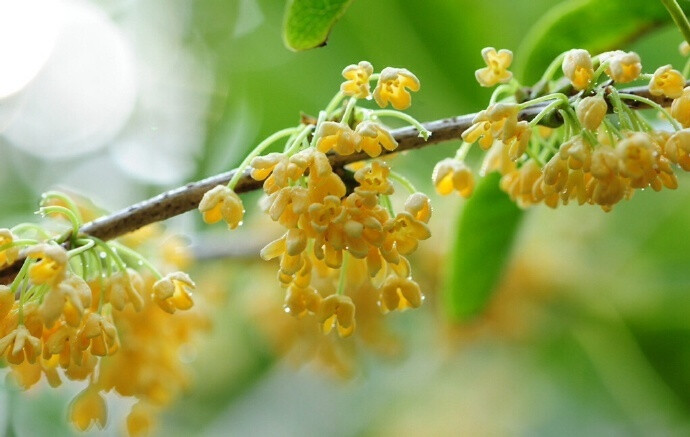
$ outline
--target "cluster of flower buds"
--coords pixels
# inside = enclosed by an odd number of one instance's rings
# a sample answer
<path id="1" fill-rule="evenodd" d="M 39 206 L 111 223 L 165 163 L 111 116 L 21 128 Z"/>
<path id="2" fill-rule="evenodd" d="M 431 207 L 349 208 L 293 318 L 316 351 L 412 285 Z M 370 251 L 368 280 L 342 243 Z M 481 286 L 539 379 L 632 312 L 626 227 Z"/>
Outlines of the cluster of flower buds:
<path id="1" fill-rule="evenodd" d="M 221 185 L 206 193 L 199 207 L 205 221 L 209 224 L 224 219 L 231 229 L 241 223 L 244 208 L 233 188 L 246 168 L 251 168 L 251 177 L 262 182 L 265 195 L 261 202 L 262 210 L 286 229 L 284 235 L 267 245 L 260 253 L 265 260 L 279 259 L 278 281 L 286 290 L 284 309 L 295 317 L 313 316 L 327 334 L 335 327 L 341 338 L 353 334 L 356 325 L 355 308 L 351 295 L 365 283 L 370 284 L 382 313 L 419 307 L 423 299 L 421 289 L 412 278 L 407 256 L 417 249 L 419 241 L 431 237 L 427 224 L 432 213 L 429 199 L 383 161 L 374 161 L 366 165 L 357 164 L 339 174 L 331 166 L 329 156 L 363 153 L 372 158 L 397 149 L 397 142 L 380 118 L 397 117 L 416 127 L 421 137 L 428 138 L 429 132 L 410 116 L 398 111 L 411 105 L 410 91 L 417 91 L 420 85 L 418 79 L 406 69 L 387 67 L 377 74 L 370 63 L 363 61 L 344 68 L 341 89 L 315 120 L 276 133 L 260 144 L 247 157 L 227 186 Z M 411 192 L 402 211 L 395 213 L 390 197 L 394 191 L 394 181 Z M 260 154 L 272 143 L 288 136 L 283 152 Z M 373 99 L 382 109 L 391 104 L 396 110 L 368 109 L 356 106 L 359 101 Z M 378 81 L 373 93 L 370 88 L 371 81 Z"/>
<path id="2" fill-rule="evenodd" d="M 573 202 L 597 205 L 607 212 L 622 199 L 629 199 L 636 189 L 676 189 L 678 184 L 673 168 L 690 169 L 690 87 L 686 88 L 685 75 L 668 65 L 660 67 L 652 74 L 643 73 L 640 57 L 634 52 L 610 51 L 592 57 L 586 50 L 574 49 L 562 54 L 555 59 L 535 86 L 525 91 L 507 70 L 512 59 L 510 51 L 487 48 L 481 52 L 488 66 L 476 71 L 477 78 L 482 86 L 492 86 L 501 83 L 494 91 L 489 106 L 474 117 L 472 125 L 461 135 L 464 141 L 456 156 L 439 162 L 434 170 L 433 181 L 439 194 L 448 194 L 454 191 L 465 197 L 472 195 L 474 184 L 473 173 L 463 160 L 475 142 L 486 152 L 480 174 L 498 170 L 503 176 L 500 185 L 516 203 L 523 207 L 541 203 L 553 208 Z M 667 124 L 661 127 L 630 108 L 629 102 L 648 107 L 662 114 Z M 615 84 L 625 84 L 637 81 L 647 81 L 648 94 L 617 89 Z M 530 121 L 521 116 L 521 111 L 531 107 L 536 108 Z M 659 104 L 660 99 L 663 103 L 671 102 L 670 112 Z M 516 96 L 528 95 L 530 99 L 517 101 Z M 561 125 L 552 129 L 539 124 Z M 560 66 L 562 77 L 556 77 Z"/>
<path id="3" fill-rule="evenodd" d="M 191 308 L 194 284 L 187 274 L 177 271 L 164 276 L 134 248 L 147 251 L 147 240 L 169 268 L 184 268 L 188 259 L 179 240 L 163 233 L 160 229 L 145 228 L 118 241 L 106 242 L 78 233 L 83 217 L 96 218 L 93 210 L 78 206 L 63 193 L 52 192 L 44 195 L 40 212 L 46 216 L 67 217 L 73 229 L 62 235 L 51 234 L 46 228 L 33 224 L 21 224 L 11 229 L 0 229 L 0 269 L 25 257 L 21 269 L 9 285 L 0 285 L 0 354 L 8 364 L 13 378 L 23 388 L 27 389 L 37 383 L 43 375 L 52 387 L 59 386 L 64 379 L 87 382 L 87 388 L 77 395 L 70 406 L 69 417 L 78 429 L 85 430 L 95 424 L 101 428 L 106 425 L 107 411 L 104 393 L 113 390 L 123 396 L 131 396 L 138 399 L 126 422 L 131 435 L 140 435 L 152 426 L 155 412 L 171 401 L 186 383 L 188 375 L 178 355 L 180 346 L 188 342 L 191 335 L 206 323 L 195 312 L 168 314 Z"/>

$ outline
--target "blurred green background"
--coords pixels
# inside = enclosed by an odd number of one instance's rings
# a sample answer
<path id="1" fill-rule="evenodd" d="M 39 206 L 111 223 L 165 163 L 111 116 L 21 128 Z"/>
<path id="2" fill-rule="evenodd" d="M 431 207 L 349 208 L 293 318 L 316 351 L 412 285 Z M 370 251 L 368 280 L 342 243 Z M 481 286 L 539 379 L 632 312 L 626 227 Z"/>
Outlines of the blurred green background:
<path id="1" fill-rule="evenodd" d="M 527 214 L 502 281 L 484 316 L 459 326 L 446 320 L 438 298 L 447 268 L 448 246 L 463 200 L 434 196 L 433 238 L 423 243 L 412 263 L 428 297 L 423 309 L 387 317 L 387 327 L 400 341 L 400 349 L 373 348 L 354 340 L 333 348 L 336 358 L 313 360 L 314 350 L 276 335 L 285 323 L 273 265 L 266 265 L 251 253 L 224 259 L 208 253 L 208 243 L 259 247 L 280 231 L 257 213 L 258 193 L 244 197 L 249 214 L 245 229 L 229 235 L 222 227 L 202 228 L 195 213 L 170 221 L 169 228 L 188 235 L 195 251 L 207 257 L 191 272 L 201 285 L 218 290 L 213 329 L 195 345 L 195 382 L 161 419 L 158 435 L 340 435 L 607 435 L 690 435 L 690 178 L 681 175 L 677 191 L 643 192 L 606 214 L 594 207 L 533 208 Z M 0 101 L 0 228 L 32 219 L 40 193 L 57 185 L 86 194 L 108 209 L 118 209 L 179 184 L 232 168 L 254 144 L 274 131 L 298 123 L 300 111 L 316 115 L 338 89 L 342 67 L 366 59 L 378 70 L 386 66 L 406 67 L 419 77 L 422 87 L 408 112 L 423 121 L 482 110 L 490 93 L 476 84 L 473 71 L 482 66 L 480 51 L 485 45 L 514 50 L 516 70 L 538 75 L 544 65 L 522 45 L 551 9 L 606 2 L 393 0 L 355 0 L 322 49 L 296 53 L 286 50 L 280 37 L 284 3 L 273 0 L 97 0 L 63 2 L 57 34 L 40 35 L 54 52 L 26 83 Z M 641 54 L 645 73 L 670 62 L 680 69 L 684 61 L 676 50 L 682 36 L 670 23 L 633 23 L 634 30 L 620 28 L 615 14 L 580 31 L 560 27 L 549 39 L 556 53 L 572 47 L 599 48 L 613 41 Z M 22 394 L 7 386 L 0 393 L 0 429 L 19 436 L 74 434 L 65 419 L 65 403 L 80 387 L 48 388 L 42 385 Z M 457 142 L 412 152 L 395 160 L 393 166 L 431 194 L 430 175 L 435 162 L 454 153 Z M 118 435 L 129 402 L 111 395 L 109 435 Z M 70 39 L 59 33 L 75 23 L 78 28 Z M 622 37 L 597 39 L 615 27 Z M 653 1 L 628 0 L 630 10 Z"/>

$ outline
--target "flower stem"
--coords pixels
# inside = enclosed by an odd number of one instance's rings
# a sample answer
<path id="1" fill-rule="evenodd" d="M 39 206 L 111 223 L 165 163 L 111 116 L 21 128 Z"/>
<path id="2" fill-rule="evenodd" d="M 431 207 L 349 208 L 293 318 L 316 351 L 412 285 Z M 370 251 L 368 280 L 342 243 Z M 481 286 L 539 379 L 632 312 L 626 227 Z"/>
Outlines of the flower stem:
<path id="1" fill-rule="evenodd" d="M 661 0 L 661 1 L 668 11 L 676 25 L 679 29 L 688 43 L 690 43 L 690 23 L 676 0 Z"/>
<path id="2" fill-rule="evenodd" d="M 419 133 L 419 137 L 424 138 L 426 141 L 432 133 L 425 128 L 420 122 L 413 117 L 405 113 L 394 110 L 379 109 L 381 110 L 372 110 L 371 115 L 378 117 L 393 117 L 398 118 L 405 121 L 409 123 L 415 127 Z"/>

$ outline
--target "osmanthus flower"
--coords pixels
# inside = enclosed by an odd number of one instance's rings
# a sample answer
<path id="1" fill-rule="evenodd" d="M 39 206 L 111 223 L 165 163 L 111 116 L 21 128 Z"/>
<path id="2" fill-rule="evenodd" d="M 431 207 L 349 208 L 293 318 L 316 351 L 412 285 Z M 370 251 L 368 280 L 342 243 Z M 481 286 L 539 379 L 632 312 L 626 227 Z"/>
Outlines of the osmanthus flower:
<path id="1" fill-rule="evenodd" d="M 690 128 L 690 87 L 685 87 L 681 95 L 673 100 L 671 107 L 671 113 L 672 117 L 676 120 L 685 128 Z"/>
<path id="2" fill-rule="evenodd" d="M 361 61 L 357 64 L 353 64 L 346 67 L 342 72 L 342 76 L 347 80 L 341 84 L 340 88 L 342 93 L 348 96 L 352 96 L 360 99 L 369 97 L 370 93 L 370 83 L 369 79 L 373 72 L 373 67 L 368 61 Z"/>
<path id="3" fill-rule="evenodd" d="M 72 423 L 81 431 L 86 431 L 95 424 L 99 429 L 103 429 L 107 422 L 107 406 L 104 398 L 95 386 L 90 384 L 87 388 L 78 394 L 72 401 L 69 407 L 69 416 Z"/>
<path id="4" fill-rule="evenodd" d="M 655 170 L 658 151 L 649 135 L 641 132 L 637 132 L 622 140 L 616 145 L 616 152 L 619 158 L 619 171 L 621 175 L 629 178 L 633 188 L 645 188 L 655 178 L 656 174 Z"/>
<path id="5" fill-rule="evenodd" d="M 420 240 L 425 240 L 431 237 L 431 233 L 428 227 L 423 221 L 419 220 L 409 212 L 404 211 L 398 213 L 395 217 L 390 219 L 384 226 L 384 230 L 387 234 L 386 239 L 383 244 L 382 250 L 390 251 L 394 242 L 396 251 L 404 255 L 410 254 L 416 250 Z"/>
<path id="6" fill-rule="evenodd" d="M 372 163 L 356 171 L 354 175 L 355 180 L 359 183 L 359 186 L 355 188 L 355 192 L 365 195 L 367 193 L 371 193 L 389 195 L 393 193 L 393 187 L 391 183 L 388 179 L 390 172 L 390 166 L 384 162 L 374 161 Z"/>
<path id="7" fill-rule="evenodd" d="M 338 154 L 344 156 L 352 154 L 359 149 L 360 138 L 358 134 L 350 128 L 347 124 L 340 122 L 327 121 L 322 123 L 317 129 L 315 134 L 319 139 L 317 145 L 317 150 L 323 153 L 327 153 L 333 150 Z"/>
<path id="8" fill-rule="evenodd" d="M 134 269 L 129 268 L 125 271 L 118 271 L 106 279 L 103 290 L 105 302 L 110 303 L 115 310 L 122 311 L 127 303 L 131 303 L 134 309 L 138 312 L 143 307 L 144 303 L 141 290 L 144 290 L 144 283 L 141 275 Z"/>
<path id="9" fill-rule="evenodd" d="M 348 337 L 354 332 L 355 326 L 355 307 L 350 297 L 345 295 L 333 294 L 323 299 L 318 313 L 317 320 L 321 323 L 324 334 L 328 334 L 336 326 L 339 337 Z"/>
<path id="10" fill-rule="evenodd" d="M 18 258 L 19 252 L 19 247 L 15 246 L 0 250 L 0 267 L 12 264 Z M 15 237 L 9 229 L 3 228 L 0 231 L 0 246 L 8 245 L 14 243 Z"/>
<path id="11" fill-rule="evenodd" d="M 27 259 L 39 260 L 29 268 L 29 277 L 32 283 L 38 285 L 46 284 L 50 285 L 54 285 L 62 281 L 66 274 L 68 262 L 68 256 L 66 251 L 62 246 L 51 244 L 41 243 L 33 246 L 26 250 Z"/>
<path id="12" fill-rule="evenodd" d="M 634 52 L 624 52 L 619 50 L 602 53 L 599 58 L 601 63 L 609 62 L 609 66 L 606 70 L 606 74 L 617 83 L 625 83 L 634 81 L 638 78 L 642 70 L 641 61 L 639 55 Z"/>
<path id="13" fill-rule="evenodd" d="M 493 171 L 497 171 L 501 174 L 506 174 L 516 169 L 516 164 L 509 154 L 509 150 L 503 142 L 495 142 L 491 148 L 487 152 L 482 163 L 479 173 L 482 177 Z"/>
<path id="14" fill-rule="evenodd" d="M 491 87 L 499 83 L 506 83 L 512 79 L 512 72 L 508 71 L 513 59 L 513 54 L 510 50 L 502 49 L 497 51 L 492 47 L 485 47 L 481 53 L 487 67 L 482 68 L 475 71 L 475 76 L 480 85 L 484 87 Z"/>
<path id="15" fill-rule="evenodd" d="M 83 350 L 89 349 L 90 353 L 96 356 L 102 356 L 111 355 L 118 351 L 120 345 L 118 333 L 111 316 L 89 311 L 85 316 L 83 323 L 77 333 L 77 339 L 79 347 Z"/>
<path id="16" fill-rule="evenodd" d="M 85 309 L 91 308 L 92 291 L 86 282 L 79 276 L 75 274 L 68 274 L 65 279 L 58 284 L 51 287 L 44 297 L 42 302 L 39 307 L 39 312 L 43 320 L 46 327 L 50 328 L 62 315 L 67 323 L 74 327 L 79 326 Z"/>
<path id="17" fill-rule="evenodd" d="M 15 292 L 8 286 L 0 284 L 0 322 L 2 322 L 12 309 L 15 303 Z"/>
<path id="18" fill-rule="evenodd" d="M 189 276 L 183 272 L 173 272 L 155 282 L 152 288 L 151 297 L 154 302 L 162 309 L 167 312 L 172 314 L 177 310 L 189 310 L 193 305 L 193 301 L 191 291 L 195 288 L 195 284 Z"/>
<path id="19" fill-rule="evenodd" d="M 417 308 L 422 305 L 423 297 L 419 285 L 414 281 L 409 278 L 391 274 L 386 279 L 381 288 L 380 307 L 384 313 L 397 310 L 402 311 L 411 308 Z"/>
<path id="20" fill-rule="evenodd" d="M 155 421 L 154 417 L 155 409 L 150 403 L 143 401 L 139 401 L 132 406 L 131 410 L 126 419 L 126 427 L 129 437 L 144 437 L 150 435 L 154 427 Z"/>
<path id="21" fill-rule="evenodd" d="M 514 201 L 521 207 L 526 207 L 536 203 L 537 199 L 534 194 L 533 189 L 535 183 L 542 174 L 538 164 L 532 160 L 528 160 L 523 166 L 503 176 L 500 182 L 501 187 L 510 197 Z"/>
<path id="22" fill-rule="evenodd" d="M 515 126 L 515 128 L 511 136 L 505 139 L 504 142 L 508 150 L 509 157 L 514 161 L 518 160 L 526 151 L 532 134 L 532 129 L 527 121 L 519 121 Z"/>
<path id="23" fill-rule="evenodd" d="M 358 149 L 363 151 L 373 158 L 378 156 L 382 153 L 382 148 L 388 151 L 392 151 L 396 149 L 398 144 L 389 131 L 379 124 L 371 121 L 363 121 L 356 126 L 355 131 L 359 136 L 359 142 Z"/>
<path id="24" fill-rule="evenodd" d="M 671 65 L 666 65 L 660 67 L 655 71 L 649 84 L 649 90 L 650 94 L 657 96 L 663 95 L 674 99 L 680 97 L 683 93 L 683 89 L 685 86 L 685 79 L 679 71 L 673 69 Z"/>
<path id="25" fill-rule="evenodd" d="M 241 224 L 244 214 L 244 208 L 241 200 L 237 194 L 230 188 L 224 185 L 218 185 L 205 193 L 199 204 L 198 208 L 202 215 L 204 221 L 209 224 L 214 224 L 224 219 L 230 229 L 234 229 Z"/>
<path id="26" fill-rule="evenodd" d="M 474 178 L 471 170 L 463 161 L 453 158 L 447 158 L 436 164 L 432 174 L 432 180 L 437 192 L 442 195 L 447 195 L 455 191 L 463 197 L 468 198 L 472 193 L 474 189 Z"/>
<path id="27" fill-rule="evenodd" d="M 562 65 L 562 69 L 565 77 L 569 79 L 574 88 L 579 91 L 588 87 L 593 79 L 594 75 L 594 71 L 591 57 L 588 51 L 581 49 L 572 49 L 565 53 Z"/>
<path id="28" fill-rule="evenodd" d="M 672 162 L 679 165 L 684 171 L 690 171 L 690 129 L 685 129 L 678 131 L 669 137 L 664 146 L 664 155 Z"/>
<path id="29" fill-rule="evenodd" d="M 477 142 L 483 150 L 488 150 L 493 144 L 495 139 L 506 142 L 515 136 L 517 127 L 518 120 L 519 106 L 513 103 L 496 103 L 481 111 L 476 115 L 472 122 L 473 123 L 462 135 L 462 139 L 466 142 L 471 144 Z"/>
<path id="30" fill-rule="evenodd" d="M 0 339 L 0 356 L 4 356 L 8 363 L 13 364 L 20 364 L 26 361 L 33 364 L 40 355 L 42 350 L 42 344 L 40 339 L 32 335 L 24 324 L 18 324 L 11 332 Z"/>
<path id="31" fill-rule="evenodd" d="M 304 316 L 309 313 L 312 314 L 316 314 L 319 310 L 321 304 L 322 298 L 318 291 L 311 286 L 301 287 L 295 284 L 292 284 L 288 287 L 284 305 L 285 311 L 299 318 Z"/>
<path id="32" fill-rule="evenodd" d="M 411 96 L 408 90 L 415 92 L 420 89 L 420 83 L 417 77 L 407 69 L 399 68 L 385 67 L 380 74 L 378 82 L 373 94 L 374 99 L 379 106 L 383 108 L 390 103 L 396 110 L 403 110 L 408 108 L 411 104 Z"/>
<path id="33" fill-rule="evenodd" d="M 682 56 L 686 56 L 690 55 L 690 44 L 686 41 L 685 40 L 680 43 L 678 48 L 679 52 Z"/>
<path id="34" fill-rule="evenodd" d="M 582 125 L 585 128 L 592 131 L 596 131 L 604 120 L 608 110 L 608 106 L 605 100 L 602 96 L 598 95 L 583 98 L 578 104 L 576 109 L 576 113 L 578 120 Z"/>
<path id="35" fill-rule="evenodd" d="M 417 192 L 410 195 L 407 199 L 404 205 L 405 210 L 415 218 L 415 219 L 424 223 L 428 223 L 431 217 L 432 211 L 431 203 L 429 197 L 422 193 Z"/>

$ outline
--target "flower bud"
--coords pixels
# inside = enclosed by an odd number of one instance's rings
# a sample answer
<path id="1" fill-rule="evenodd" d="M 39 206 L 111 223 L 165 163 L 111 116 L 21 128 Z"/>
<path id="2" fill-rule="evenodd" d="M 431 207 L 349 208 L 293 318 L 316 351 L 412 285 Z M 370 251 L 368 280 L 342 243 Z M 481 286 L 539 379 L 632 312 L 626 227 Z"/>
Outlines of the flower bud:
<path id="1" fill-rule="evenodd" d="M 604 119 L 607 113 L 608 107 L 604 98 L 597 95 L 598 96 L 587 97 L 581 100 L 576 109 L 576 113 L 579 121 L 582 125 L 585 128 L 592 131 L 596 131 Z"/>

